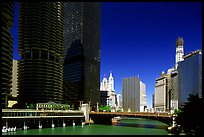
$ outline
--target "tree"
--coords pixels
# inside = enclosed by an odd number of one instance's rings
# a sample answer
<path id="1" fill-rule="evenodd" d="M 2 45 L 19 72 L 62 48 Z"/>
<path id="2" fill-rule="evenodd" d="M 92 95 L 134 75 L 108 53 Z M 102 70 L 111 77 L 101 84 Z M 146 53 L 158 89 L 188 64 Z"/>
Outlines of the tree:
<path id="1" fill-rule="evenodd" d="M 108 106 L 100 106 L 99 109 L 100 111 L 104 111 L 109 112 L 111 111 L 111 107 L 107 105 Z"/>
<path id="2" fill-rule="evenodd" d="M 188 100 L 180 109 L 181 110 L 178 114 L 175 120 L 178 126 L 179 124 L 182 130 L 183 130 L 186 135 L 199 135 L 203 134 L 202 130 L 202 126 L 203 110 L 202 112 L 203 105 L 204 103 L 203 98 L 199 98 L 198 94 L 195 95 L 191 94 L 190 93 Z"/>
<path id="3" fill-rule="evenodd" d="M 30 109 L 34 109 L 35 107 L 35 105 L 31 103 L 29 106 Z"/>
<path id="4" fill-rule="evenodd" d="M 180 109 L 174 109 L 173 115 L 177 115 L 182 111 Z"/>

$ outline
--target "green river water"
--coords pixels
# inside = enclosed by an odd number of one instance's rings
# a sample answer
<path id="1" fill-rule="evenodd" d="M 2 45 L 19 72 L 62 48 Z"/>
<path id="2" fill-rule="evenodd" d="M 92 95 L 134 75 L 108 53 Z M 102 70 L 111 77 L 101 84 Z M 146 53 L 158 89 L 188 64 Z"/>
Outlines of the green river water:
<path id="1" fill-rule="evenodd" d="M 59 127 L 51 128 L 35 129 L 23 130 L 19 130 L 15 132 L 2 133 L 2 135 L 168 135 L 168 133 L 166 129 L 168 125 L 159 121 L 155 120 L 140 118 L 125 118 L 127 119 L 122 119 L 120 123 L 116 126 L 110 125 L 102 125 L 96 124 L 80 126 L 79 125 L 75 126 Z"/>

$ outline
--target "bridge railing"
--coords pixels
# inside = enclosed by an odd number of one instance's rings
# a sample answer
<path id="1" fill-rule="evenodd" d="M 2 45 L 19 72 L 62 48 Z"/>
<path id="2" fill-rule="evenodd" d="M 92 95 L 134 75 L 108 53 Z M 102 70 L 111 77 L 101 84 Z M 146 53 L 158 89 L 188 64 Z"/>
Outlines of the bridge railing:
<path id="1" fill-rule="evenodd" d="M 83 117 L 84 115 L 85 114 L 81 111 L 65 111 L 59 110 L 61 111 L 54 110 L 56 111 L 52 110 L 54 111 L 46 110 L 36 110 L 20 109 L 16 110 L 12 109 L 2 109 L 2 118 L 31 118 L 48 117 L 54 117 L 52 118 L 57 117 Z"/>
<path id="2" fill-rule="evenodd" d="M 168 118 L 172 117 L 172 115 L 167 113 L 151 113 L 147 112 L 149 113 L 143 112 L 90 112 L 90 114 L 109 114 L 113 115 L 126 116 L 145 116 L 150 117 L 148 116 L 157 117 L 170 117 Z"/>

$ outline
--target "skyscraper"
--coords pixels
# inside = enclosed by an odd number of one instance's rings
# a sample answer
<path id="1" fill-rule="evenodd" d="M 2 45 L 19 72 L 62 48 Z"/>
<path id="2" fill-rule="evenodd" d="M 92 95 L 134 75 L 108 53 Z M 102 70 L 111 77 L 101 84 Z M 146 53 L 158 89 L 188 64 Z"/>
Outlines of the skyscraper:
<path id="1" fill-rule="evenodd" d="M 170 92 L 169 94 L 170 82 L 170 76 L 169 74 L 165 74 L 163 70 L 161 74 L 156 80 L 155 88 L 154 99 L 154 107 L 155 111 L 168 112 L 170 107 L 169 108 L 170 102 L 169 98 Z"/>
<path id="2" fill-rule="evenodd" d="M 119 94 L 116 95 L 117 99 L 117 109 L 123 108 L 122 107 L 122 96 Z"/>
<path id="3" fill-rule="evenodd" d="M 183 61 L 184 51 L 183 45 L 184 47 L 184 41 L 182 37 L 179 37 L 176 42 L 176 53 L 175 66 L 177 70 L 178 62 Z"/>
<path id="4" fill-rule="evenodd" d="M 100 101 L 100 93 L 99 89 L 100 85 L 100 44 L 100 3 L 96 2 L 65 2 L 64 7 L 65 5 L 64 24 L 65 22 L 64 33 L 64 58 L 63 73 L 64 71 L 63 78 L 65 83 L 68 81 L 75 83 L 77 85 L 76 89 L 77 95 L 77 99 L 78 103 L 75 103 L 75 107 L 79 105 L 79 101 L 86 103 L 90 102 L 92 107 L 97 105 Z M 73 103 L 77 100 L 72 100 Z M 68 92 L 69 95 L 69 91 Z"/>
<path id="5" fill-rule="evenodd" d="M 124 111 L 129 111 L 134 112 L 138 111 L 139 113 L 140 109 L 140 82 L 139 78 L 135 77 L 137 76 L 132 76 L 134 77 L 123 78 L 122 85 L 122 99 L 123 107 Z"/>
<path id="6" fill-rule="evenodd" d="M 147 105 L 146 94 L 146 87 L 145 82 L 144 84 L 141 80 L 140 82 L 140 112 L 144 112 L 145 110 L 146 107 L 147 109 Z"/>
<path id="7" fill-rule="evenodd" d="M 103 79 L 101 83 L 100 90 L 100 92 L 105 91 L 107 91 L 108 95 L 107 101 L 107 105 L 111 106 L 112 107 L 116 107 L 116 102 L 117 104 L 116 99 L 116 94 L 114 88 L 114 79 L 111 71 L 108 80 L 105 76 Z"/>
<path id="8" fill-rule="evenodd" d="M 179 99 L 178 95 L 179 97 L 178 92 L 178 69 L 174 69 L 171 73 L 171 78 L 170 93 L 170 109 L 172 114 L 174 110 L 177 109 L 178 109 L 178 97 Z"/>
<path id="9" fill-rule="evenodd" d="M 10 31 L 13 25 L 14 19 L 14 3 L 12 2 L 3 2 L 2 5 L 2 16 L 1 20 L 2 24 L 2 61 L 2 92 L 2 109 L 5 108 L 7 108 L 8 102 L 8 94 L 10 94 L 11 90 L 12 69 L 13 57 L 13 38 Z"/>
<path id="10" fill-rule="evenodd" d="M 21 58 L 18 65 L 19 71 L 18 75 L 19 95 L 20 103 L 23 107 L 25 104 L 36 103 L 42 103 L 50 101 L 58 102 L 62 102 L 62 86 L 63 64 L 64 38 L 63 32 L 63 28 L 64 20 L 63 21 L 64 6 L 63 2 L 39 2 L 29 3 L 24 2 L 19 4 L 19 51 Z"/>
<path id="11" fill-rule="evenodd" d="M 13 68 L 12 75 L 12 89 L 11 87 L 12 90 L 10 94 L 14 97 L 17 97 L 18 91 L 18 87 L 17 89 L 18 85 L 18 81 L 17 83 L 18 75 L 17 77 L 18 71 L 18 64 L 17 66 L 18 61 L 17 60 L 13 60 L 13 66 L 12 70 Z"/>
<path id="12" fill-rule="evenodd" d="M 189 94 L 198 94 L 200 98 L 201 96 L 202 98 L 202 51 L 200 50 L 196 50 L 184 56 L 184 60 L 178 63 L 178 75 L 179 95 L 179 103 L 178 101 L 179 107 L 184 104 L 185 101 L 186 103 L 188 96 L 189 98 Z"/>
<path id="13" fill-rule="evenodd" d="M 13 38 L 10 31 L 13 25 L 14 19 L 14 3 L 12 2 L 3 2 L 2 5 L 2 43 L 2 52 L 1 56 L 2 62 L 2 85 L 1 98 L 2 104 L 1 102 L 2 109 L 5 108 L 7 108 L 8 102 L 8 95 L 10 94 L 11 90 L 12 69 L 13 57 Z"/>

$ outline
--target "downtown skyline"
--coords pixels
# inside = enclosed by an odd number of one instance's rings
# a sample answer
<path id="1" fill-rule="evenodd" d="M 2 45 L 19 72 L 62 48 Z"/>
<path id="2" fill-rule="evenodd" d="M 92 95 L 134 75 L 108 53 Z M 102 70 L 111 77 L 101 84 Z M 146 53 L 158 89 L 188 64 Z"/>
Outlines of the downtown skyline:
<path id="1" fill-rule="evenodd" d="M 104 74 L 108 76 L 110 71 L 112 71 L 115 82 L 115 92 L 122 95 L 122 78 L 139 75 L 140 80 L 146 84 L 147 104 L 149 109 L 151 107 L 152 95 L 155 89 L 155 81 L 162 71 L 166 73 L 168 69 L 174 66 L 175 61 L 176 43 L 176 39 L 180 36 L 184 38 L 184 54 L 186 54 L 197 49 L 202 49 L 202 3 L 200 2 L 171 3 L 167 2 L 130 2 L 126 3 L 122 2 L 102 2 L 101 15 L 101 55 L 100 81 L 102 81 Z M 12 33 L 14 38 L 14 59 L 19 59 L 19 56 L 17 52 L 18 39 L 16 9 L 15 11 L 14 25 L 12 29 Z"/>

